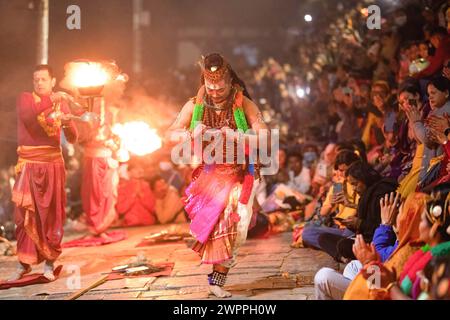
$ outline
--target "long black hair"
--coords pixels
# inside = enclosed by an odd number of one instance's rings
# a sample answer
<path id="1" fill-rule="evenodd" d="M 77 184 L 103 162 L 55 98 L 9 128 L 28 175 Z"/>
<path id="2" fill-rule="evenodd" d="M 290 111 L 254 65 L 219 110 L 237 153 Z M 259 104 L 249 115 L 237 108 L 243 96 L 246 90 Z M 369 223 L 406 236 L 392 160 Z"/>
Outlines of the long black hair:
<path id="1" fill-rule="evenodd" d="M 351 166 L 347 169 L 346 176 L 351 176 L 357 180 L 362 182 L 368 187 L 369 187 L 380 181 L 382 177 L 372 166 L 362 161 L 357 161 L 350 165 Z"/>

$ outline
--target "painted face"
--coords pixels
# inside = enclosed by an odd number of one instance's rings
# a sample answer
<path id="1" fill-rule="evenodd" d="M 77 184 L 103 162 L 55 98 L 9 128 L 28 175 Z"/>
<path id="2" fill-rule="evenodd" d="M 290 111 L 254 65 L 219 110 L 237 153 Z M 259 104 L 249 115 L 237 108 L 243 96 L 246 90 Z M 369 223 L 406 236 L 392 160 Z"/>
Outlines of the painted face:
<path id="1" fill-rule="evenodd" d="M 56 83 L 56 79 L 51 77 L 48 71 L 49 70 L 40 70 L 33 73 L 33 81 L 34 89 L 35 93 L 39 95 L 40 96 L 47 96 L 51 94 L 54 87 Z"/>
<path id="2" fill-rule="evenodd" d="M 231 83 L 225 79 L 224 79 L 217 83 L 212 83 L 205 80 L 205 84 L 206 92 L 211 98 L 214 103 L 220 103 L 226 100 L 228 97 L 230 93 L 231 89 Z"/>

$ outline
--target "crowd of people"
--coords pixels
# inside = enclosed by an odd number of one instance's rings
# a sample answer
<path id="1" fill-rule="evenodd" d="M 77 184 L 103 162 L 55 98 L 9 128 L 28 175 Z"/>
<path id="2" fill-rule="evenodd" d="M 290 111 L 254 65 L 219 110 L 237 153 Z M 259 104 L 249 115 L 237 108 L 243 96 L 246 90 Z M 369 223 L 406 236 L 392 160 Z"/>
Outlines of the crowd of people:
<path id="1" fill-rule="evenodd" d="M 332 24 L 323 46 L 319 36 L 299 47 L 300 60 L 304 62 L 296 69 L 269 59 L 255 74 L 252 93 L 270 107 L 275 125 L 281 128 L 283 147 L 279 152 L 280 170 L 277 175 L 265 177 L 265 190 L 259 190 L 260 209 L 272 224 L 283 223 L 283 230 L 293 227 L 293 246 L 314 248 L 325 252 L 345 266 L 343 273 L 328 268 L 320 269 L 315 278 L 316 299 L 449 299 L 448 272 L 450 257 L 450 213 L 448 204 L 450 168 L 448 162 L 450 71 L 449 5 L 447 1 L 436 2 L 431 7 L 418 3 L 402 7 L 383 16 L 381 30 L 370 30 L 366 28 L 364 11 L 357 7 Z M 267 97 L 268 87 L 277 92 Z M 298 125 L 308 123 L 309 127 Z"/>

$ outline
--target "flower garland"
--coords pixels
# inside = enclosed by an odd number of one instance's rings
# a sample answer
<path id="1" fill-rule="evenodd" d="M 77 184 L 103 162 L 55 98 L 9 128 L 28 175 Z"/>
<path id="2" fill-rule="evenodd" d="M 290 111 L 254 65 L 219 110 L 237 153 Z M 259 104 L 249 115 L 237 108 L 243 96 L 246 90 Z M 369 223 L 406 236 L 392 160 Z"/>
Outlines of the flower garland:
<path id="1" fill-rule="evenodd" d="M 245 133 L 249 129 L 244 110 L 243 109 L 243 101 L 244 97 L 242 89 L 238 86 L 235 86 L 235 94 L 233 104 L 233 114 L 236 125 L 238 129 Z M 193 131 L 198 124 L 201 124 L 203 117 L 204 111 L 204 107 L 203 98 L 205 95 L 205 86 L 202 86 L 198 91 L 192 116 L 190 126 L 190 130 Z M 248 168 L 244 178 L 242 189 L 240 197 L 239 202 L 243 204 L 247 204 L 251 195 L 253 187 L 255 171 L 254 164 L 250 164 L 246 167 Z M 248 148 L 244 149 L 247 156 L 249 153 L 249 149 Z"/>

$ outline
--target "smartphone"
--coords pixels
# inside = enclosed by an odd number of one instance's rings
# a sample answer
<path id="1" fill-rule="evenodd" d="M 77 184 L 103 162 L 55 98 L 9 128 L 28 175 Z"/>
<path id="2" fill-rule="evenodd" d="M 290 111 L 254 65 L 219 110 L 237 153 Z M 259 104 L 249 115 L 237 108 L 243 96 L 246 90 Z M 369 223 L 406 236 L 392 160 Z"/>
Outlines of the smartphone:
<path id="1" fill-rule="evenodd" d="M 334 194 L 341 193 L 343 190 L 343 184 L 341 183 L 334 183 L 333 186 L 333 192 Z"/>

